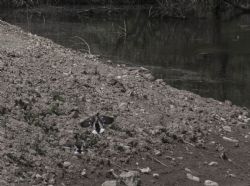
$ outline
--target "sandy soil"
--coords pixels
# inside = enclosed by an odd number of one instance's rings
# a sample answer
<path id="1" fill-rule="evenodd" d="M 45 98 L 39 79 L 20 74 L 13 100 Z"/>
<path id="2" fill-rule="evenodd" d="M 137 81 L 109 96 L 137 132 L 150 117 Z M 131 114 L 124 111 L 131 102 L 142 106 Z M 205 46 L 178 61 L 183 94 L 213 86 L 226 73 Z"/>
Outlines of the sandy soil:
<path id="1" fill-rule="evenodd" d="M 229 101 L 220 102 L 213 99 L 203 98 L 190 92 L 178 90 L 167 85 L 161 80 L 155 80 L 148 70 L 140 67 L 129 67 L 101 61 L 95 56 L 88 55 L 67 49 L 57 45 L 51 41 L 25 32 L 18 28 L 1 21 L 0 26 L 0 169 L 0 185 L 58 185 L 62 186 L 73 185 L 101 185 L 104 181 L 113 179 L 124 185 L 119 176 L 121 172 L 134 170 L 139 172 L 142 185 L 204 185 L 205 180 L 211 180 L 221 185 L 235 185 L 246 186 L 250 184 L 250 132 L 248 120 L 248 110 L 232 105 Z M 92 128 L 82 128 L 79 123 L 98 112 L 115 118 L 115 122 L 111 125 L 106 127 L 104 133 L 100 135 L 91 134 Z M 78 144 L 84 147 L 82 154 L 74 154 L 74 147 Z M 198 182 L 187 178 L 187 173 L 200 178 Z M 146 173 L 142 173 L 139 169 L 148 167 L 151 169 Z M 112 168 L 115 174 L 111 173 Z"/>

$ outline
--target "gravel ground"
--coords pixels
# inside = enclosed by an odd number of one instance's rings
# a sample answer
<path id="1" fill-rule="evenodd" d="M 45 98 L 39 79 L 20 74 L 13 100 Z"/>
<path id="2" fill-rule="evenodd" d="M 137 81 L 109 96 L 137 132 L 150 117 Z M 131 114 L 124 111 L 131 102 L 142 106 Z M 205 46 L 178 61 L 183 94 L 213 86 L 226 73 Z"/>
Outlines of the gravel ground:
<path id="1" fill-rule="evenodd" d="M 249 143 L 250 133 L 248 121 L 248 110 L 233 105 L 230 101 L 220 102 L 210 98 L 204 98 L 187 91 L 178 90 L 153 77 L 147 69 L 140 67 L 131 67 L 113 64 L 99 60 L 97 56 L 88 55 L 67 49 L 56 44 L 49 40 L 25 32 L 0 20 L 0 158 L 0 185 L 80 185 L 100 185 L 105 181 L 112 179 L 117 184 L 129 185 L 123 178 L 123 174 L 138 170 L 141 185 L 204 185 L 206 180 L 211 180 L 221 185 L 250 185 L 250 148 Z M 104 133 L 96 135 L 92 133 L 92 127 L 85 128 L 81 127 L 80 122 L 97 113 L 115 118 L 114 124 L 105 126 Z M 75 146 L 82 146 L 81 154 L 75 153 Z M 139 185 L 136 181 L 138 174 L 133 182 L 134 186 Z M 147 167 L 151 169 L 139 170 Z"/>

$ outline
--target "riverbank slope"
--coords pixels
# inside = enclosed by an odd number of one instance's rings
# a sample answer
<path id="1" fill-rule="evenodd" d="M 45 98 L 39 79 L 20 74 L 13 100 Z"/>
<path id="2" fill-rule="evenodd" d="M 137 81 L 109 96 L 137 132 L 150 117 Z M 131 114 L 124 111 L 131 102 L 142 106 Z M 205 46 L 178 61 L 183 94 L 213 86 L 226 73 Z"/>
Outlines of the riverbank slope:
<path id="1" fill-rule="evenodd" d="M 206 180 L 212 180 L 217 182 L 221 185 L 246 185 L 250 182 L 249 177 L 249 167 L 250 154 L 249 137 L 250 133 L 247 115 L 249 111 L 232 105 L 229 101 L 221 102 L 207 98 L 203 98 L 190 92 L 178 90 L 167 85 L 161 80 L 155 80 L 147 69 L 106 63 L 102 62 L 95 56 L 89 55 L 66 49 L 46 39 L 27 33 L 16 27 L 1 21 L 0 26 L 0 147 L 1 185 L 101 185 L 105 180 L 112 179 L 120 180 L 108 171 L 112 168 L 118 176 L 122 171 L 136 170 L 140 172 L 140 168 L 150 167 L 151 171 L 147 174 L 140 173 L 142 185 L 199 185 Z M 105 132 L 100 135 L 91 134 L 93 128 L 82 128 L 80 122 L 97 113 L 115 117 L 115 122 L 109 126 L 105 126 Z M 200 177 L 200 183 L 187 178 L 188 173 Z M 75 146 L 82 146 L 82 154 L 75 154 Z M 217 165 L 208 165 L 215 161 Z M 160 175 L 153 177 L 153 172 Z"/>

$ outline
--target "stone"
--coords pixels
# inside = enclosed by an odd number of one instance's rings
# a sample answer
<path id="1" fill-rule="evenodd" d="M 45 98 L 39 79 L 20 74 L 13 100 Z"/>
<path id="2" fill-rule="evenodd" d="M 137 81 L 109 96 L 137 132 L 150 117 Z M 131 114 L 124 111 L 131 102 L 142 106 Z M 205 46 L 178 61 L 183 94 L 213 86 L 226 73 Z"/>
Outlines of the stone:
<path id="1" fill-rule="evenodd" d="M 109 180 L 111 181 L 106 181 L 101 185 L 104 186 L 117 186 L 118 185 L 116 180 Z"/>
<path id="2" fill-rule="evenodd" d="M 222 127 L 224 131 L 228 132 L 232 132 L 232 130 L 230 126 L 224 126 Z"/>
<path id="3" fill-rule="evenodd" d="M 141 173 L 148 174 L 152 171 L 151 170 L 149 167 L 144 168 L 140 169 Z"/>
<path id="4" fill-rule="evenodd" d="M 231 177 L 236 178 L 236 175 L 234 174 L 230 174 L 227 176 Z"/>
<path id="5" fill-rule="evenodd" d="M 192 175 L 193 174 L 187 173 L 186 175 L 189 180 L 197 182 L 200 182 L 200 178 Z"/>
<path id="6" fill-rule="evenodd" d="M 64 167 L 67 168 L 71 165 L 71 163 L 67 161 L 66 160 L 63 164 Z"/>
<path id="7" fill-rule="evenodd" d="M 185 168 L 185 171 L 191 173 L 192 172 L 189 168 Z"/>
<path id="8" fill-rule="evenodd" d="M 158 173 L 154 173 L 153 176 L 154 178 L 158 179 L 159 178 L 159 174 Z"/>
<path id="9" fill-rule="evenodd" d="M 239 141 L 235 139 L 227 137 L 226 138 L 224 135 L 223 140 L 234 143 L 238 143 Z"/>
<path id="10" fill-rule="evenodd" d="M 155 149 L 154 152 L 155 155 L 157 156 L 161 156 L 161 151 Z"/>
<path id="11" fill-rule="evenodd" d="M 219 184 L 213 181 L 209 180 L 205 180 L 204 185 L 205 186 L 219 186 Z"/>
<path id="12" fill-rule="evenodd" d="M 218 164 L 218 162 L 213 161 L 208 164 L 210 166 L 217 166 Z"/>
<path id="13" fill-rule="evenodd" d="M 130 171 L 128 172 L 122 172 L 119 177 L 120 177 L 121 181 L 127 186 L 139 186 L 141 182 L 140 177 L 140 175 L 138 171 Z"/>
<path id="14" fill-rule="evenodd" d="M 83 169 L 81 173 L 82 176 L 86 176 L 86 169 Z"/>
<path id="15" fill-rule="evenodd" d="M 153 75 L 149 73 L 145 74 L 143 74 L 143 77 L 148 80 L 150 81 L 154 81 L 155 79 Z"/>

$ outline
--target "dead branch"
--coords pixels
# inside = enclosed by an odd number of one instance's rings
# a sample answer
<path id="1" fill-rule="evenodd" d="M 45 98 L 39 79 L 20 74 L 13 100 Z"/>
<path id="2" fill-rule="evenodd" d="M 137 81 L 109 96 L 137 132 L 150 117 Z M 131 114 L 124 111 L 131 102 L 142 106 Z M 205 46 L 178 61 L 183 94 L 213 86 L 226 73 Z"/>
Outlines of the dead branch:
<path id="1" fill-rule="evenodd" d="M 76 36 L 74 36 L 74 38 L 78 38 L 80 40 L 86 45 L 88 49 L 88 53 L 91 55 L 92 55 L 91 50 L 89 45 L 86 41 L 86 39 L 85 41 L 82 37 Z"/>
<path id="2" fill-rule="evenodd" d="M 148 154 L 148 158 L 149 157 L 153 160 L 166 167 L 170 167 L 168 166 L 164 163 L 162 162 L 158 159 Z"/>

